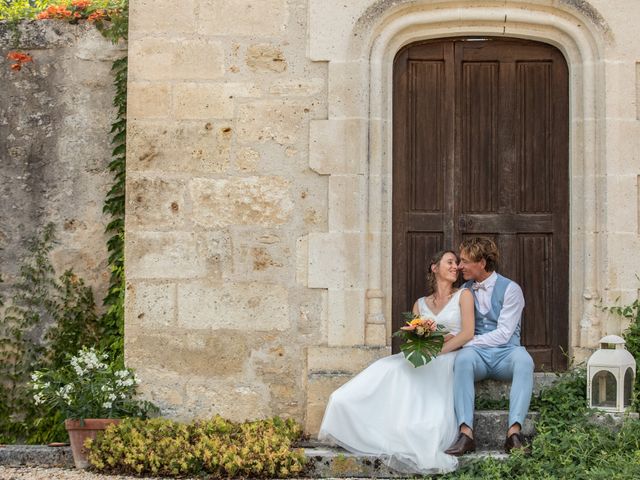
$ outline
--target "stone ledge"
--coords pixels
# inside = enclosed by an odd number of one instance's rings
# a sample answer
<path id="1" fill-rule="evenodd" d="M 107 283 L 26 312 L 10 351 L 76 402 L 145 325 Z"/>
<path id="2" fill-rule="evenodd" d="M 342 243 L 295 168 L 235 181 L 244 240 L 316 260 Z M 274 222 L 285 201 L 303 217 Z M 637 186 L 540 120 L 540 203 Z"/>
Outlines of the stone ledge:
<path id="1" fill-rule="evenodd" d="M 73 467 L 74 465 L 71 449 L 69 446 L 57 447 L 51 447 L 44 445 L 7 445 L 0 448 L 0 465 L 9 466 L 26 466 L 49 467 Z"/>
<path id="2" fill-rule="evenodd" d="M 374 457 L 359 456 L 346 451 L 340 448 L 315 445 L 304 448 L 308 463 L 304 473 L 304 477 L 316 478 L 407 478 L 407 474 L 398 472 L 388 467 L 380 460 Z M 460 457 L 459 461 L 461 467 L 477 460 L 489 457 L 500 460 L 506 459 L 507 455 L 500 451 L 485 450 Z"/>

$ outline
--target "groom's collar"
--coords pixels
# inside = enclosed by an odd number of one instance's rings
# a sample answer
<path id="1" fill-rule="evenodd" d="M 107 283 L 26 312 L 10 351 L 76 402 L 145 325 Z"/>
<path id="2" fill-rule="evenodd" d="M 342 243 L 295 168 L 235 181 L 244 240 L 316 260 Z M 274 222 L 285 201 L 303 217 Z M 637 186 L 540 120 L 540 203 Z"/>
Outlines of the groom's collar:
<path id="1" fill-rule="evenodd" d="M 484 289 L 492 288 L 495 284 L 497 280 L 497 274 L 495 271 L 491 273 L 491 275 L 481 282 L 473 282 L 482 285 L 486 288 Z"/>

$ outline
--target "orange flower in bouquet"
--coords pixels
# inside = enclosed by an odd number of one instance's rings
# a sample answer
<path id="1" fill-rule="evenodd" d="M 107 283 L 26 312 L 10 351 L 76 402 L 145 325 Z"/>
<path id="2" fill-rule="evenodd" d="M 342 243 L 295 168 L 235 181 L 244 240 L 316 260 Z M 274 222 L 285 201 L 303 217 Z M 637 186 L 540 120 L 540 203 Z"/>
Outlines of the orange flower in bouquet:
<path id="1" fill-rule="evenodd" d="M 432 318 L 423 318 L 410 312 L 404 312 L 403 315 L 407 321 L 405 326 L 401 327 L 399 331 L 395 332 L 393 335 L 401 338 L 405 341 L 400 347 L 406 359 L 410 361 L 416 368 L 430 362 L 441 350 L 444 343 L 444 337 L 448 332 Z"/>

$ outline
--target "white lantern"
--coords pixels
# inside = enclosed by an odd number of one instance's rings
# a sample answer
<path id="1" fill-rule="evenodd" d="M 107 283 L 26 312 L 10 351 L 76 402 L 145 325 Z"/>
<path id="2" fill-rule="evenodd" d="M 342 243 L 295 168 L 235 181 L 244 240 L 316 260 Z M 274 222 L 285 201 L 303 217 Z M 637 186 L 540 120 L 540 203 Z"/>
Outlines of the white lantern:
<path id="1" fill-rule="evenodd" d="M 626 407 L 630 407 L 632 400 L 632 390 L 635 377 L 636 367 L 635 359 L 625 348 L 625 342 L 620 336 L 610 335 L 600 339 L 600 348 L 589 359 L 587 365 L 587 373 L 588 377 L 587 392 L 589 407 L 610 412 L 624 412 Z"/>

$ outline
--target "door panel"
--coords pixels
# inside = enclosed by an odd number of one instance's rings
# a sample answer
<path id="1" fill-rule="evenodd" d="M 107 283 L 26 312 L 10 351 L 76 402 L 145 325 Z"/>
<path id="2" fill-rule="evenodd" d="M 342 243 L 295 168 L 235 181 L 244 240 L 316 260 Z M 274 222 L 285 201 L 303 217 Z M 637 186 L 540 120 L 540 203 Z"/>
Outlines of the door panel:
<path id="1" fill-rule="evenodd" d="M 493 237 L 501 251 L 500 272 L 522 285 L 527 305 L 523 316 L 522 340 L 534 358 L 538 369 L 562 369 L 567 365 L 560 348 L 567 348 L 568 316 L 568 78 L 566 63 L 558 50 L 551 46 L 534 42 L 505 39 L 485 39 L 481 41 L 454 39 L 411 45 L 397 55 L 394 66 L 393 293 L 394 331 L 403 323 L 399 312 L 409 310 L 416 298 L 425 294 L 425 260 L 441 248 L 456 248 L 462 239 L 478 235 Z"/>

